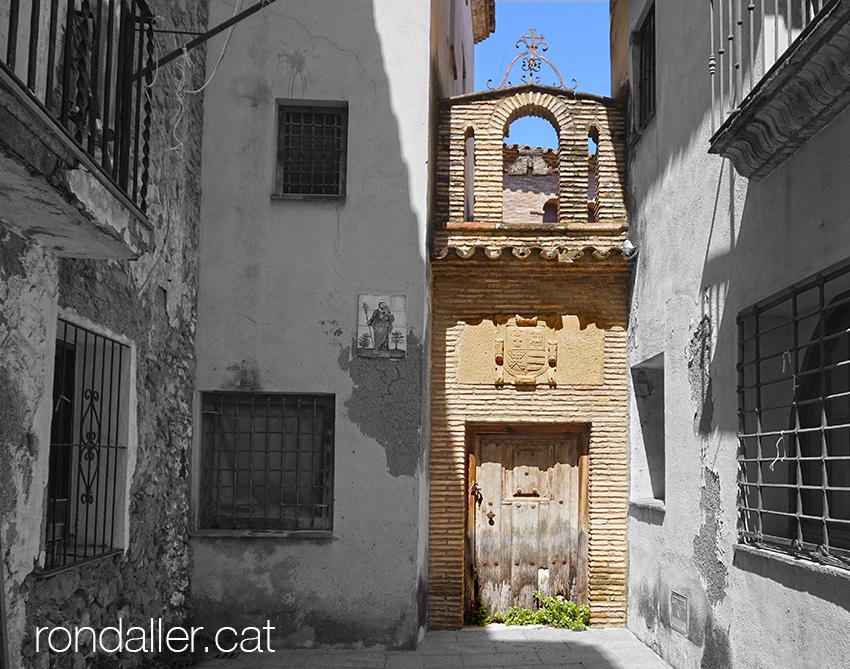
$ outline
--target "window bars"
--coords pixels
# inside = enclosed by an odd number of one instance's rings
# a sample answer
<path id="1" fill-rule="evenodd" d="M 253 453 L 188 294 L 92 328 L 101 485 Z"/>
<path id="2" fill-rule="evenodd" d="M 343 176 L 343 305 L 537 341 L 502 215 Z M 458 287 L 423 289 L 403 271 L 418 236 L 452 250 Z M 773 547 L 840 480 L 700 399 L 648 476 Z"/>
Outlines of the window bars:
<path id="1" fill-rule="evenodd" d="M 332 530 L 332 487 L 335 401 L 333 395 L 207 392 L 203 394 L 201 500 L 200 529 L 269 530 Z"/>
<path id="2" fill-rule="evenodd" d="M 281 104 L 278 108 L 278 156 L 275 194 L 284 197 L 320 199 L 345 197 L 345 181 L 348 107 L 346 102 L 338 103 L 311 102 L 307 104 Z"/>
<path id="3" fill-rule="evenodd" d="M 803 31 L 833 0 L 710 0 L 711 53 L 709 59 L 709 69 L 712 91 L 712 132 L 716 131 L 714 117 L 719 110 L 720 125 L 729 114 L 735 110 L 746 96 L 782 56 Z"/>
<path id="4" fill-rule="evenodd" d="M 125 488 L 127 440 L 129 347 L 92 331 L 59 319 L 55 358 L 47 498 L 47 517 L 45 539 L 45 569 L 58 568 L 112 552 L 120 547 L 120 520 L 123 515 L 122 497 Z"/>
<path id="5" fill-rule="evenodd" d="M 153 76 L 137 77 L 139 70 L 153 62 L 153 15 L 143 0 L 8 0 L 8 11 L 0 11 L 0 67 L 19 81 L 33 99 L 55 120 L 115 185 L 144 212 L 148 186 L 149 141 L 151 125 L 151 103 L 147 90 Z"/>
<path id="6" fill-rule="evenodd" d="M 738 314 L 739 341 L 738 386 L 739 411 L 739 535 L 744 542 L 770 546 L 822 562 L 850 568 L 850 265 L 822 273 Z"/>
<path id="7" fill-rule="evenodd" d="M 642 129 L 654 114 L 656 106 L 656 43 L 655 20 L 655 7 L 653 3 L 636 34 L 637 52 L 637 127 Z"/>

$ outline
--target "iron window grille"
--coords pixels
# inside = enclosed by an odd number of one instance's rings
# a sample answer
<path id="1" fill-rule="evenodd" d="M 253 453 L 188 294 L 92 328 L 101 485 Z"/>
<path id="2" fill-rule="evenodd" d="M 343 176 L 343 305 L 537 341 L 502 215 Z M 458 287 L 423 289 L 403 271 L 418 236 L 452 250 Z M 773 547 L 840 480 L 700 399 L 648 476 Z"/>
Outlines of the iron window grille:
<path id="1" fill-rule="evenodd" d="M 45 569 L 59 568 L 120 550 L 126 473 L 127 440 L 128 436 L 130 350 L 128 346 L 85 328 L 60 319 L 58 324 L 55 357 L 47 495 L 47 518 L 45 533 Z"/>
<path id="2" fill-rule="evenodd" d="M 207 392 L 202 395 L 202 457 L 200 529 L 259 530 L 332 530 L 332 516 L 335 397 L 329 394 L 237 393 Z"/>
<path id="3" fill-rule="evenodd" d="M 278 104 L 278 145 L 275 196 L 296 199 L 340 199 L 345 198 L 348 108 L 347 102 L 332 102 L 310 101 L 303 103 L 286 102 Z"/>
<path id="4" fill-rule="evenodd" d="M 655 19 L 655 5 L 653 4 L 650 8 L 635 36 L 637 52 L 637 129 L 643 128 L 654 115 L 656 107 L 656 42 Z"/>
<path id="5" fill-rule="evenodd" d="M 825 563 L 850 568 L 850 265 L 824 272 L 738 314 L 739 341 L 738 386 L 739 411 L 739 531 L 742 541 L 776 548 Z"/>

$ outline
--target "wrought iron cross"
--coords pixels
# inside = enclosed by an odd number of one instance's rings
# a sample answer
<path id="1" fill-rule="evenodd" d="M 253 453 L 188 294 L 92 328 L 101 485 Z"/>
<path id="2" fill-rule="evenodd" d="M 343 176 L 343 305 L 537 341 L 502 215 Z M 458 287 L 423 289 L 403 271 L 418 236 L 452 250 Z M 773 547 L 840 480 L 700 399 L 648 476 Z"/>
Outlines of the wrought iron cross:
<path id="1" fill-rule="evenodd" d="M 488 89 L 496 90 L 512 86 L 511 82 L 507 80 L 509 74 L 514 64 L 522 57 L 522 70 L 527 73 L 520 77 L 521 85 L 532 83 L 540 84 L 540 76 L 536 73 L 540 72 L 542 62 L 546 62 L 552 69 L 560 82 L 554 86 L 569 91 L 574 91 L 577 87 L 577 81 L 573 79 L 574 87 L 567 88 L 554 65 L 541 53 L 548 50 L 548 45 L 542 34 L 537 34 L 533 26 L 528 34 L 523 34 L 517 42 L 515 47 L 520 48 L 520 44 L 525 44 L 525 51 L 516 55 L 509 65 L 500 84 L 495 87 L 491 86 L 492 79 L 487 82 Z"/>

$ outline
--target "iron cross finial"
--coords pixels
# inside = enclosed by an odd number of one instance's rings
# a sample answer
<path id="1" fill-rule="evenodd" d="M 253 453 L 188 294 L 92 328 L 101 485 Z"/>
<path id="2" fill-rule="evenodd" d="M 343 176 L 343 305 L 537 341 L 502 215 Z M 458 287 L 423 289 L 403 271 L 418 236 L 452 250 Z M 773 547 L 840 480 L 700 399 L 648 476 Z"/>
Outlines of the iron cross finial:
<path id="1" fill-rule="evenodd" d="M 531 27 L 530 34 L 523 34 L 517 42 L 515 47 L 520 48 L 520 44 L 525 44 L 525 51 L 516 55 L 509 65 L 500 84 L 495 87 L 491 86 L 492 80 L 488 80 L 487 87 L 492 90 L 496 90 L 512 86 L 511 82 L 506 80 L 515 62 L 522 57 L 522 71 L 529 73 L 521 76 L 521 84 L 540 83 L 540 78 L 537 74 L 541 68 L 541 62 L 545 62 L 551 67 L 558 79 L 556 86 L 568 91 L 574 91 L 577 87 L 576 79 L 572 80 L 575 85 L 571 88 L 567 88 L 556 68 L 542 53 L 549 49 L 543 35 L 536 33 L 535 27 Z"/>

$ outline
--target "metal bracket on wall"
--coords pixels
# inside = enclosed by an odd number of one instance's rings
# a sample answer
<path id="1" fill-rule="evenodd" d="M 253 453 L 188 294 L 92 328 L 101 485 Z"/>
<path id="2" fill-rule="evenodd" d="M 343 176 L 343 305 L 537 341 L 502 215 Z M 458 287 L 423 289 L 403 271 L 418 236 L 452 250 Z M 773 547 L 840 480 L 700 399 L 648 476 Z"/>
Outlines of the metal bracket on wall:
<path id="1" fill-rule="evenodd" d="M 134 77 L 139 80 L 149 74 L 183 54 L 205 42 L 209 39 L 276 1 L 277 0 L 261 0 L 254 5 L 233 16 L 215 27 L 199 35 L 199 36 L 157 60 L 152 66 L 143 68 Z"/>

